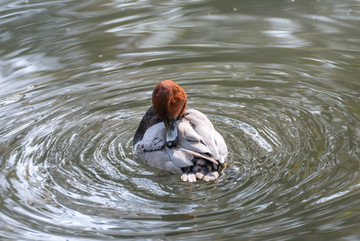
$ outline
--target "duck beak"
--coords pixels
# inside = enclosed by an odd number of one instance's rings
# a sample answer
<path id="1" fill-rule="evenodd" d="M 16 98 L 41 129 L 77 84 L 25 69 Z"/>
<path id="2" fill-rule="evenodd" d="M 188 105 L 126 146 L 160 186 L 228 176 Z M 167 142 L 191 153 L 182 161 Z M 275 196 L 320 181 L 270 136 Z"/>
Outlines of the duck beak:
<path id="1" fill-rule="evenodd" d="M 175 146 L 177 143 L 177 124 L 176 119 L 166 116 L 166 118 L 164 118 L 164 122 L 166 130 L 166 146 L 170 148 Z"/>

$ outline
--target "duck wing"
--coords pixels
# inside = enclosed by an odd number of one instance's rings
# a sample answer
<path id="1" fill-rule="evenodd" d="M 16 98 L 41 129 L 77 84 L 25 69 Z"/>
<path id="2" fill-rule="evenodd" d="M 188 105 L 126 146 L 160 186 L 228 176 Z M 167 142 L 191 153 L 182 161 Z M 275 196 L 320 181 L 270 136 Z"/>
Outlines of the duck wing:
<path id="1" fill-rule="evenodd" d="M 135 143 L 134 147 L 134 151 L 136 155 L 140 157 L 143 161 L 154 167 L 155 167 L 173 172 L 181 172 L 181 168 L 193 165 L 194 152 L 188 151 L 181 147 L 171 148 L 166 147 L 165 135 L 166 131 L 164 123 L 160 122 L 148 128 L 144 134 L 142 139 Z"/>
<path id="2" fill-rule="evenodd" d="M 214 128 L 212 124 L 205 115 L 198 111 L 191 109 L 185 113 L 185 117 L 177 121 L 178 127 L 178 143 L 176 147 L 168 148 L 165 144 L 165 126 L 163 122 L 157 123 L 146 130 L 141 140 L 135 143 L 134 148 L 135 154 L 148 164 L 155 167 L 173 172 L 181 172 L 190 167 L 199 168 L 205 173 L 217 170 L 219 163 L 223 163 L 227 154 L 227 149 L 223 138 Z"/>
<path id="3" fill-rule="evenodd" d="M 165 127 L 163 121 L 148 128 L 143 135 L 142 138 L 135 143 L 133 149 L 135 154 L 143 161 L 151 166 L 172 172 L 176 173 L 181 173 L 181 169 L 173 163 L 172 159 L 169 157 L 169 153 L 166 149 L 165 140 Z"/>
<path id="4" fill-rule="evenodd" d="M 179 133 L 183 133 L 182 134 L 179 139 L 179 143 L 183 148 L 194 151 L 199 153 L 206 154 L 212 156 L 217 162 L 224 163 L 226 157 L 228 152 L 225 142 L 222 136 L 217 132 L 208 118 L 202 113 L 198 111 L 193 109 L 187 110 L 183 119 L 181 123 L 179 123 L 178 128 Z"/>

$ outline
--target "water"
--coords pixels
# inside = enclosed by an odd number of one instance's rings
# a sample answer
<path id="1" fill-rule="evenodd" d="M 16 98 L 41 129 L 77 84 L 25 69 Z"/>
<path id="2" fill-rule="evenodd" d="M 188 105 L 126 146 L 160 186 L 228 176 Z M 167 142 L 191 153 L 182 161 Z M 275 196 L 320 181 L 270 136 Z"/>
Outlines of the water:
<path id="1" fill-rule="evenodd" d="M 0 4 L 0 234 L 1 240 L 105 240 L 125 238 L 131 239 L 222 240 L 236 239 L 251 240 L 360 240 L 360 84 L 359 80 L 360 58 L 360 0 L 330 1 L 267 0 L 247 1 L 122 1 L 118 0 L 56 1 L 5 1 Z M 188 106 L 204 112 L 224 137 L 229 149 L 229 157 L 219 179 L 214 182 L 182 183 L 178 174 L 170 174 L 144 165 L 132 153 L 132 137 L 142 116 L 151 103 L 151 92 L 156 83 L 165 79 L 175 80 L 187 90 Z"/>

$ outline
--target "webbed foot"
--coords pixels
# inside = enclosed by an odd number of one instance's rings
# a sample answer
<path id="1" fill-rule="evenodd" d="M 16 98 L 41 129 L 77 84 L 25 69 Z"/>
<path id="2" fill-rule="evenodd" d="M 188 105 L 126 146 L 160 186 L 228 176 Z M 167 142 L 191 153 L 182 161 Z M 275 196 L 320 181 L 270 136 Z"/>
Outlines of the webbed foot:
<path id="1" fill-rule="evenodd" d="M 207 161 L 203 159 L 194 159 L 194 166 L 190 166 L 182 168 L 183 174 L 181 175 L 181 179 L 186 182 L 196 182 L 197 180 L 212 181 L 218 178 L 219 177 L 219 173 L 217 171 L 219 167 L 220 166 L 215 164 Z"/>

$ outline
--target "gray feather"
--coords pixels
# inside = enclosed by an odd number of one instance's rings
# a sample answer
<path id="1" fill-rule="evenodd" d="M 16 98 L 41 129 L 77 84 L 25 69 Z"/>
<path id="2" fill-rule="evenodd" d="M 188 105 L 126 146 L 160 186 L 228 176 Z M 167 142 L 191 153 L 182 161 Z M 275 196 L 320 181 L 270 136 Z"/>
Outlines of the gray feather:
<path id="1" fill-rule="evenodd" d="M 181 168 L 194 165 L 193 161 L 194 157 L 205 159 L 217 165 L 217 161 L 223 164 L 228 152 L 225 142 L 221 135 L 215 130 L 212 124 L 205 115 L 198 111 L 193 109 L 189 109 L 185 113 L 184 117 L 178 121 L 178 143 L 176 148 L 167 148 L 165 144 L 165 126 L 163 122 L 158 123 L 147 129 L 142 139 L 135 143 L 134 148 L 135 154 L 150 165 L 159 168 L 173 172 L 181 172 Z"/>

